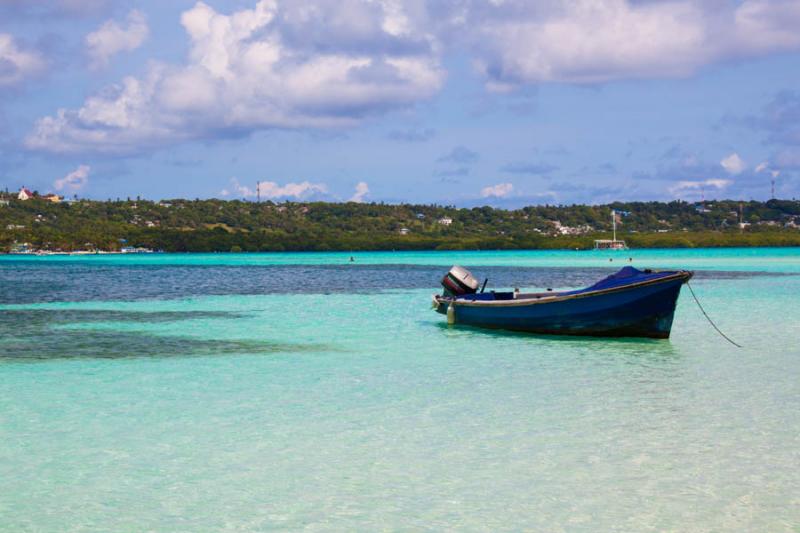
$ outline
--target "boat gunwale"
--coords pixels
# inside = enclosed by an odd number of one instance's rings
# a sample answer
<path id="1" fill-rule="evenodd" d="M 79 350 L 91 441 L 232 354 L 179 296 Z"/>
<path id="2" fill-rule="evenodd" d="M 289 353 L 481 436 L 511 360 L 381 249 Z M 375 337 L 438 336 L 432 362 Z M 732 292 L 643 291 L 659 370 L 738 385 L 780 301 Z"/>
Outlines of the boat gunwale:
<path id="1" fill-rule="evenodd" d="M 440 295 L 435 295 L 436 301 L 440 304 L 471 307 L 522 306 L 555 303 L 575 299 L 596 296 L 616 292 L 683 279 L 684 283 L 693 277 L 694 271 L 680 270 L 669 276 L 625 285 L 581 293 L 549 296 L 539 298 L 533 297 L 508 300 L 461 300 L 457 298 L 450 298 Z"/>

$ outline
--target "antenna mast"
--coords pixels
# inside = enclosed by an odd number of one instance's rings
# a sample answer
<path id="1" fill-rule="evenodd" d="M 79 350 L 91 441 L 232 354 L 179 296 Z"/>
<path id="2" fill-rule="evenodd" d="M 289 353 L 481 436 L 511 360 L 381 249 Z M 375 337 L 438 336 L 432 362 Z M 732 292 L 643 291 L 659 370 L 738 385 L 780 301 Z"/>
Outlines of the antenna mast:
<path id="1" fill-rule="evenodd" d="M 260 181 L 257 181 L 257 188 L 256 186 L 257 194 L 257 202 L 260 203 Z"/>

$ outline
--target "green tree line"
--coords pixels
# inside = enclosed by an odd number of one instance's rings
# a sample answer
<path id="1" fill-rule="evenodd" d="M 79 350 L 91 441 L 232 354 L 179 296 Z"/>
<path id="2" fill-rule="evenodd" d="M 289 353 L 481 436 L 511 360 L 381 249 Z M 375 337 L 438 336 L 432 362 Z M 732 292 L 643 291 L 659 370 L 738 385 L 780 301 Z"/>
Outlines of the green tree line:
<path id="1" fill-rule="evenodd" d="M 489 207 L 459 208 L 451 206 L 369 203 L 288 202 L 284 203 L 177 199 L 158 202 L 138 199 L 100 201 L 84 200 L 54 203 L 38 197 L 23 202 L 8 193 L 0 195 L 0 251 L 8 251 L 16 243 L 30 243 L 34 248 L 66 251 L 80 249 L 116 250 L 129 245 L 174 252 L 487 249 L 582 249 L 592 247 L 594 239 L 611 238 L 612 210 L 617 211 L 618 237 L 635 247 L 800 246 L 800 200 L 771 200 L 767 202 L 723 200 L 697 204 L 682 202 L 618 202 L 606 205 L 539 205 L 510 210 Z"/>

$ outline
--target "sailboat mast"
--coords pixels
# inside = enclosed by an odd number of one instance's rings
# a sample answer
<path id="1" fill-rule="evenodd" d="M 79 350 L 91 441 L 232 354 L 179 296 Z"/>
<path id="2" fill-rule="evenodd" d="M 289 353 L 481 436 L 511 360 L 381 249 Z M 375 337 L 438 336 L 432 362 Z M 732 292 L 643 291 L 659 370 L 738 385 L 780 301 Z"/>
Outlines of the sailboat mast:
<path id="1" fill-rule="evenodd" d="M 615 211 L 613 208 L 611 211 L 612 222 L 613 232 L 613 242 L 616 242 L 616 220 Z"/>

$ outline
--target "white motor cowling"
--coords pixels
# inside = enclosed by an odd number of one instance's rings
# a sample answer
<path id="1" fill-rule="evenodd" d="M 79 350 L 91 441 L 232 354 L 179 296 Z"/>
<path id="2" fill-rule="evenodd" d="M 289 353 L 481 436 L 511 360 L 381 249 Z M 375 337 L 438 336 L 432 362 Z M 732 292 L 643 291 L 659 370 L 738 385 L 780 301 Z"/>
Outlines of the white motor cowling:
<path id="1" fill-rule="evenodd" d="M 453 266 L 450 270 L 444 277 L 441 282 L 444 289 L 445 295 L 452 296 L 459 296 L 467 294 L 473 294 L 477 292 L 479 285 L 479 281 L 465 268 L 458 266 Z"/>

